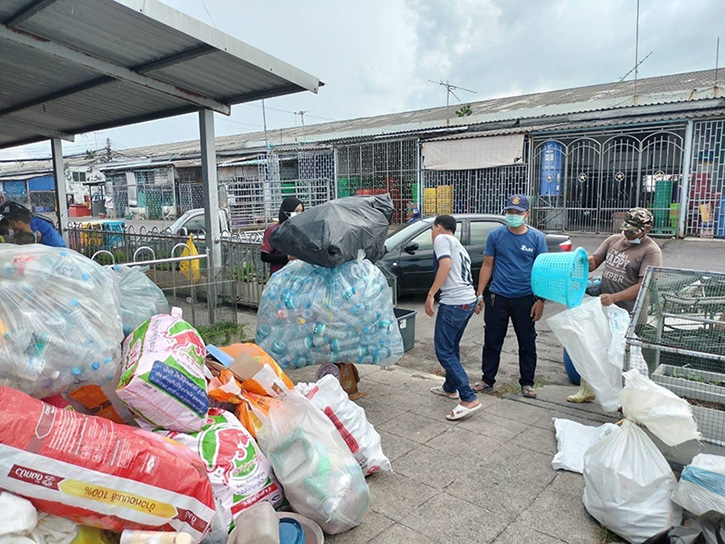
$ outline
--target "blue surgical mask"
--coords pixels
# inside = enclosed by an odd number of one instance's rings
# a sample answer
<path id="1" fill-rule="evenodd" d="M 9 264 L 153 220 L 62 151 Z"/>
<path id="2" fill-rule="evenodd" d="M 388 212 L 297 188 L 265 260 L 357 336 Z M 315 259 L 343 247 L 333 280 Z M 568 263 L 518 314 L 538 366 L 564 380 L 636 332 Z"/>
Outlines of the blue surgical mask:
<path id="1" fill-rule="evenodd" d="M 513 228 L 517 228 L 523 225 L 525 219 L 524 215 L 514 214 L 505 214 L 505 220 L 507 225 Z"/>
<path id="2" fill-rule="evenodd" d="M 628 239 L 624 233 L 622 233 L 622 234 L 624 238 L 628 243 L 636 245 L 641 243 L 641 238 L 637 238 L 632 240 Z"/>

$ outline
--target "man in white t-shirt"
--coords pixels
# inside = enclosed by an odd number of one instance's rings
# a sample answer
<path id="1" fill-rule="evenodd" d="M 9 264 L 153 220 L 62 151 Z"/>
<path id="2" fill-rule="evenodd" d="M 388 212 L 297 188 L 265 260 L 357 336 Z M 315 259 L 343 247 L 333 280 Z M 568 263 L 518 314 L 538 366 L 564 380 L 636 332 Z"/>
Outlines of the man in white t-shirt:
<path id="1" fill-rule="evenodd" d="M 435 218 L 431 234 L 433 241 L 434 254 L 435 278 L 427 296 L 425 307 L 426 314 L 431 317 L 435 316 L 434 306 L 435 296 L 439 289 L 441 293 L 435 325 L 434 342 L 437 359 L 446 372 L 446 379 L 442 386 L 432 387 L 431 392 L 453 399 L 460 399 L 459 404 L 445 416 L 449 420 L 459 420 L 469 416 L 481 407 L 476 395 L 469 383 L 468 377 L 461 364 L 459 348 L 461 338 L 469 321 L 475 310 L 477 299 L 473 285 L 470 256 L 455 236 L 456 224 L 455 218 L 449 215 L 441 215 Z"/>

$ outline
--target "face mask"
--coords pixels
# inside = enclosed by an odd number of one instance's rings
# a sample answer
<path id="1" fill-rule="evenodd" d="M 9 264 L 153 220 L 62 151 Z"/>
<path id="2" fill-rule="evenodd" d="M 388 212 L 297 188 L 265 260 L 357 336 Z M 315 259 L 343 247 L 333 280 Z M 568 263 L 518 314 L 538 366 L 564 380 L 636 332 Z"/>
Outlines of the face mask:
<path id="1" fill-rule="evenodd" d="M 623 236 L 628 243 L 636 245 L 641 243 L 641 238 L 637 238 L 633 240 L 628 239 L 624 233 L 623 232 Z"/>
<path id="2" fill-rule="evenodd" d="M 521 227 L 524 223 L 524 219 L 525 219 L 523 215 L 513 214 L 506 214 L 505 217 L 506 224 L 513 228 Z"/>
<path id="3" fill-rule="evenodd" d="M 289 215 L 290 218 L 294 217 L 300 214 L 298 213 L 300 212 L 290 212 Z"/>

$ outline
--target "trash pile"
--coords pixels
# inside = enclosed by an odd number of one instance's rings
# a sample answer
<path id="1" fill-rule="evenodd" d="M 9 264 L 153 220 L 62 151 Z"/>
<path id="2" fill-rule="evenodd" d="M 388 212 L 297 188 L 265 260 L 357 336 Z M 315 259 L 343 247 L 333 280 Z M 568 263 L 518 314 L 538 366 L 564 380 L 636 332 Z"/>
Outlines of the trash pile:
<path id="1" fill-rule="evenodd" d="M 176 308 L 168 312 L 163 296 L 139 269 L 106 268 L 70 250 L 40 246 L 0 246 L 0 419 L 0 543 L 73 544 L 118 542 L 127 543 L 217 544 L 254 542 L 323 542 L 322 530 L 333 535 L 360 525 L 371 499 L 365 476 L 391 468 L 376 431 L 332 375 L 316 383 L 294 386 L 271 353 L 252 343 L 220 349 L 207 345 Z M 342 265 L 364 270 L 362 291 L 370 302 L 373 265 L 365 261 Z M 378 325 L 375 334 L 368 330 L 369 341 L 398 350 L 391 333 Z"/>
<path id="2" fill-rule="evenodd" d="M 669 448 L 701 439 L 690 403 L 646 377 L 646 363 L 635 358 L 632 370 L 623 373 L 624 336 L 630 321 L 627 312 L 614 306 L 604 308 L 597 298 L 549 319 L 548 323 L 569 354 L 577 370 L 596 392 L 596 399 L 607 412 L 621 408 L 624 417 L 617 425 L 609 424 L 593 427 L 562 419 L 554 419 L 558 450 L 552 462 L 553 468 L 583 473 L 585 485 L 583 503 L 588 512 L 604 526 L 631 543 L 721 542 L 715 534 L 724 517 L 713 518 L 708 511 L 725 512 L 725 457 L 705 454 L 696 455 L 689 466 L 682 471 L 679 481 L 665 458 L 643 427 Z M 703 518 L 692 522 L 692 527 L 680 527 L 685 511 Z"/>

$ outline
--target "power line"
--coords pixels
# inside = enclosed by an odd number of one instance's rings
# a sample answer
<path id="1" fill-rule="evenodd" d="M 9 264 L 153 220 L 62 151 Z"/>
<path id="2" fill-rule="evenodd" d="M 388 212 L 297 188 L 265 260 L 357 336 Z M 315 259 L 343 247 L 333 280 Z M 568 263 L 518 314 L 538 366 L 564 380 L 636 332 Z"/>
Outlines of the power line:
<path id="1" fill-rule="evenodd" d="M 206 4 L 205 0 L 202 0 L 202 3 L 205 10 L 214 28 L 218 30 L 218 29 L 206 5 Z"/>

